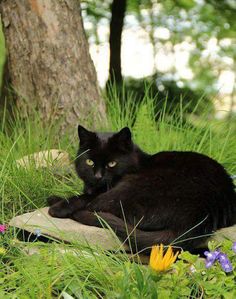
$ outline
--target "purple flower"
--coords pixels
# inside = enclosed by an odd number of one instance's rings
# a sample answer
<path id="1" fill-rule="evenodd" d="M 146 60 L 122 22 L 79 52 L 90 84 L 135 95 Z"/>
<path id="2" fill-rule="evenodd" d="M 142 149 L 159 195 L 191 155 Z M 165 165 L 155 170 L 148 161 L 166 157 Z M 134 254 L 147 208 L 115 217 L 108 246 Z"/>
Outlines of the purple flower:
<path id="1" fill-rule="evenodd" d="M 4 233 L 6 229 L 6 225 L 2 224 L 0 224 L 0 233 Z"/>
<path id="2" fill-rule="evenodd" d="M 236 254 L 236 242 L 234 242 L 232 248 L 232 249 Z"/>
<path id="3" fill-rule="evenodd" d="M 210 261 L 206 259 L 205 261 L 205 265 L 207 269 L 211 267 L 214 263 L 214 261 Z"/>
<path id="4" fill-rule="evenodd" d="M 229 260 L 226 254 L 222 253 L 219 253 L 218 258 L 217 258 L 221 265 L 222 269 L 226 272 L 231 272 L 233 269 L 232 265 Z"/>
<path id="5" fill-rule="evenodd" d="M 218 257 L 218 256 L 220 253 L 220 252 L 216 250 L 212 252 L 206 251 L 204 252 L 204 256 L 205 255 L 208 262 L 212 262 L 212 265 Z"/>
<path id="6" fill-rule="evenodd" d="M 233 271 L 233 269 L 232 265 L 229 260 L 226 262 L 222 262 L 221 265 L 222 269 L 226 272 L 228 273 L 229 272 Z"/>
<path id="7" fill-rule="evenodd" d="M 206 251 L 204 253 L 205 257 L 206 255 L 206 260 L 205 262 L 206 268 L 210 268 L 215 262 L 215 261 L 219 261 L 220 264 L 223 270 L 228 273 L 229 271 L 230 273 L 233 269 L 232 265 L 229 260 L 226 254 L 223 253 L 218 250 L 216 250 L 212 252 Z"/>
<path id="8" fill-rule="evenodd" d="M 225 263 L 229 261 L 227 255 L 221 252 L 220 252 L 217 258 L 218 259 L 220 263 Z"/>
<path id="9" fill-rule="evenodd" d="M 219 251 L 216 250 L 211 252 L 209 251 L 205 251 L 204 254 L 206 257 L 205 264 L 206 268 L 210 268 L 213 265 L 217 258 L 219 254 Z"/>

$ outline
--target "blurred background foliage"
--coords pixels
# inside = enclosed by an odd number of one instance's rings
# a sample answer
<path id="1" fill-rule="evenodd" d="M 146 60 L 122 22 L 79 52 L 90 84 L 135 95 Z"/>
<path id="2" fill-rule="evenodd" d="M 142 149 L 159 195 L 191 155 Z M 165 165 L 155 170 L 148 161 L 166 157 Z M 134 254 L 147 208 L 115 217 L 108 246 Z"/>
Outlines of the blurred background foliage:
<path id="1" fill-rule="evenodd" d="M 122 28 L 124 36 L 120 39 L 121 47 L 121 66 L 125 64 L 122 60 L 127 54 L 127 49 L 124 45 L 130 36 L 124 31 L 139 35 L 139 39 L 144 39 L 151 49 L 142 55 L 141 60 L 149 62 L 151 52 L 152 69 L 148 76 L 137 74 L 136 78 L 127 76 L 125 70 L 120 70 L 121 74 L 116 76 L 115 82 L 126 86 L 126 92 L 131 90 L 137 102 L 143 98 L 143 85 L 147 83 L 151 84 L 152 94 L 157 94 L 158 108 L 166 97 L 171 111 L 178 104 L 181 96 L 184 103 L 188 103 L 188 111 L 194 108 L 201 97 L 203 104 L 198 106 L 196 113 L 200 114 L 207 107 L 212 116 L 232 118 L 236 108 L 235 97 L 236 67 L 236 24 L 234 20 L 236 16 L 236 2 L 232 0 L 124 0 L 103 1 L 87 0 L 82 2 L 82 6 L 86 32 L 91 45 L 96 45 L 97 59 L 101 58 L 98 53 L 107 44 L 111 44 L 112 24 L 112 18 L 122 17 L 122 13 L 112 11 L 115 2 L 119 2 L 120 7 L 123 7 L 124 23 Z M 116 65 L 110 65 L 109 76 L 113 84 L 112 74 L 117 74 Z M 133 52 L 137 51 L 138 45 L 130 44 Z M 119 55 L 119 52 L 112 55 Z M 178 55 L 182 51 L 182 56 Z M 118 39 L 119 35 L 114 37 Z M 94 52 L 91 51 L 92 57 Z"/>
<path id="2" fill-rule="evenodd" d="M 108 84 L 115 84 L 120 92 L 132 93 L 134 102 L 140 103 L 144 96 L 144 85 L 150 86 L 150 91 L 156 100 L 156 112 L 167 100 L 167 106 L 171 112 L 181 101 L 188 106 L 187 112 L 191 112 L 201 97 L 201 103 L 195 111 L 198 115 L 207 110 L 212 117 L 227 117 L 234 120 L 236 108 L 236 46 L 236 24 L 235 20 L 236 14 L 236 1 L 232 0 L 105 0 L 83 0 L 81 4 L 84 24 L 90 47 L 91 54 L 97 70 L 99 82 L 102 88 L 107 89 Z M 3 67 L 5 59 L 5 49 L 3 35 L 0 29 L 0 81 L 2 82 Z M 142 46 L 136 43 L 137 39 L 142 40 Z M 139 48 L 143 48 L 140 55 L 136 55 Z M 140 58 L 136 61 L 132 59 L 135 55 Z M 148 71 L 144 66 L 149 66 Z M 109 54 L 111 59 L 109 64 Z"/>

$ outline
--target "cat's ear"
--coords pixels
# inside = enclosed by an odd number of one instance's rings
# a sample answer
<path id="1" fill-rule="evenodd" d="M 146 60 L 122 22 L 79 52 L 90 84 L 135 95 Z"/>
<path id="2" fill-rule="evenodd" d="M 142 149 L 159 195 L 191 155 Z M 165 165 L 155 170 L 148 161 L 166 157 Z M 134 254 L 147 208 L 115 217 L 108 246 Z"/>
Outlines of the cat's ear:
<path id="1" fill-rule="evenodd" d="M 90 147 L 94 146 L 97 141 L 97 137 L 96 133 L 90 131 L 86 129 L 80 125 L 78 127 L 78 134 L 80 142 L 80 147 Z"/>
<path id="2" fill-rule="evenodd" d="M 121 150 L 127 152 L 125 151 L 129 151 L 133 149 L 133 144 L 131 136 L 131 132 L 129 128 L 127 127 L 125 127 L 122 129 L 117 133 L 113 136 L 113 141 L 115 142 L 117 147 Z"/>

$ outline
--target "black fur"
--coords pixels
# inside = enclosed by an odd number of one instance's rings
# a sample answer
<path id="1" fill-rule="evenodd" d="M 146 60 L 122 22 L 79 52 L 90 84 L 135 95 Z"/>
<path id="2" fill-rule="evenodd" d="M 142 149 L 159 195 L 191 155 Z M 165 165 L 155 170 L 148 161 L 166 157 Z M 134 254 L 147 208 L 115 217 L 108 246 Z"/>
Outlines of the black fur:
<path id="1" fill-rule="evenodd" d="M 189 250 L 196 248 L 205 238 L 194 238 L 209 234 L 220 228 L 233 225 L 236 221 L 236 195 L 232 180 L 221 165 L 207 156 L 193 152 L 161 152 L 154 155 L 149 155 L 143 152 L 132 142 L 130 130 L 126 127 L 117 133 L 99 133 L 91 132 L 79 126 L 78 130 L 80 142 L 80 147 L 75 164 L 79 176 L 84 182 L 84 195 L 71 198 L 67 201 L 56 198 L 50 199 L 52 204 L 49 210 L 50 216 L 62 218 L 68 217 L 88 225 L 101 226 L 94 212 L 105 220 L 122 240 L 128 239 L 126 234 L 130 234 L 130 240 L 134 250 L 141 250 L 154 244 L 175 244 Z M 113 167 L 108 168 L 108 163 L 114 160 L 117 164 Z M 86 164 L 87 158 L 94 162 L 93 167 Z"/>

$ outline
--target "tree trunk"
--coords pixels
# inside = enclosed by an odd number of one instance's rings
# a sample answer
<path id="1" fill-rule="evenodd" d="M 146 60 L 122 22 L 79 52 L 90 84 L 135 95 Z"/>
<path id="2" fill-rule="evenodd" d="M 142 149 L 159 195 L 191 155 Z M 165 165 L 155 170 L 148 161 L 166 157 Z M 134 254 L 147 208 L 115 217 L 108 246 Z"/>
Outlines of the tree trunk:
<path id="1" fill-rule="evenodd" d="M 126 0 L 113 0 L 112 6 L 111 7 L 111 11 L 112 15 L 110 25 L 110 36 L 109 40 L 110 46 L 110 60 L 109 75 L 109 79 L 111 83 L 115 83 L 119 85 L 122 81 L 121 62 L 121 39 L 124 20 L 126 8 Z"/>
<path id="2" fill-rule="evenodd" d="M 8 70 L 10 81 L 16 95 L 16 103 L 22 113 L 27 114 L 31 113 L 37 109 L 46 122 L 53 116 L 57 119 L 63 120 L 61 126 L 61 133 L 67 128 L 74 128 L 79 122 L 82 123 L 89 118 L 93 124 L 96 119 L 103 120 L 105 113 L 105 105 L 100 98 L 95 69 L 89 54 L 89 50 L 81 18 L 80 4 L 80 0 L 0 0 L 0 11 L 2 15 L 4 31 L 8 53 Z"/>

